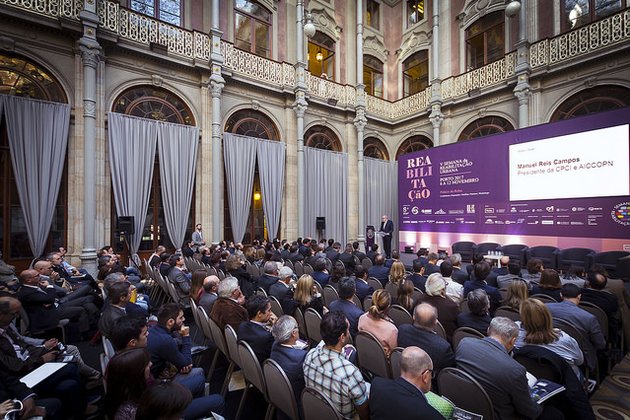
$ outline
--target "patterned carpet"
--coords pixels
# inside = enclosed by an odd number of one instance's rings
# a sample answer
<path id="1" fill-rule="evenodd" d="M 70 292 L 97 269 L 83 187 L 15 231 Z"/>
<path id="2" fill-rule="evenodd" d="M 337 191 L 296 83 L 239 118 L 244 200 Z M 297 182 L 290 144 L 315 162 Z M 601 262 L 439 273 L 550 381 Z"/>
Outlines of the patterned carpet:
<path id="1" fill-rule="evenodd" d="M 621 362 L 616 365 L 597 391 L 593 395 L 590 400 L 593 409 L 598 419 L 615 420 L 630 420 L 630 353 Z"/>

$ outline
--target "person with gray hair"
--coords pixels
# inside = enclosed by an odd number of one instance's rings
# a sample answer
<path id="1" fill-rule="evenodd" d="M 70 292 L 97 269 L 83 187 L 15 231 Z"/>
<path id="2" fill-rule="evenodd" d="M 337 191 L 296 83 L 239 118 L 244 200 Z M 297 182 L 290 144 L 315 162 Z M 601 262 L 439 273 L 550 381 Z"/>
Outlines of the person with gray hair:
<path id="1" fill-rule="evenodd" d="M 476 289 L 469 292 L 467 296 L 467 302 L 470 311 L 465 313 L 459 313 L 457 320 L 458 327 L 467 327 L 472 328 L 486 335 L 492 319 L 489 314 L 490 306 L 490 302 L 487 293 L 482 289 Z"/>
<path id="2" fill-rule="evenodd" d="M 421 418 L 438 420 L 443 419 L 442 415 L 429 404 L 424 394 L 431 390 L 434 367 L 430 356 L 419 347 L 412 346 L 407 348 L 402 352 L 401 367 L 401 376 L 394 380 L 377 377 L 373 378 L 369 402 L 371 420 L 387 419 L 408 420 Z"/>
<path id="3" fill-rule="evenodd" d="M 272 329 L 272 334 L 275 340 L 272 346 L 270 358 L 278 363 L 285 373 L 291 383 L 297 401 L 301 400 L 300 396 L 305 385 L 302 367 L 307 351 L 305 347 L 298 345 L 299 333 L 298 325 L 295 319 L 289 315 L 282 315 L 275 323 Z"/>
<path id="4" fill-rule="evenodd" d="M 269 293 L 270 286 L 277 282 L 279 280 L 278 271 L 278 264 L 274 261 L 267 261 L 264 265 L 264 273 L 259 278 L 258 282 L 258 286 L 264 290 L 268 295 Z"/>
<path id="5" fill-rule="evenodd" d="M 468 337 L 461 341 L 456 350 L 456 357 L 457 367 L 465 371 L 475 378 L 483 387 L 492 401 L 497 418 L 525 418 L 534 419 L 539 417 L 543 411 L 543 407 L 539 405 L 531 398 L 526 376 L 526 369 L 512 358 L 509 354 L 514 347 L 518 334 L 518 327 L 513 320 L 503 317 L 495 317 L 491 322 L 488 331 L 488 337 L 481 339 Z"/>
<path id="6" fill-rule="evenodd" d="M 457 327 L 457 317 L 459 313 L 459 305 L 446 296 L 446 282 L 440 272 L 429 275 L 425 285 L 426 293 L 418 298 L 418 301 L 430 304 L 437 308 L 438 314 L 438 319 L 444 328 L 449 338 Z"/>
<path id="7" fill-rule="evenodd" d="M 210 313 L 214 303 L 218 297 L 218 287 L 220 283 L 220 279 L 215 275 L 211 275 L 204 278 L 202 288 L 203 286 L 203 292 L 199 300 L 199 306 L 201 306 L 205 309 L 207 313 Z"/>
<path id="8" fill-rule="evenodd" d="M 451 276 L 452 279 L 462 285 L 469 280 L 469 275 L 467 271 L 462 268 L 462 259 L 461 254 L 455 253 L 449 257 L 450 261 L 453 266 L 453 272 Z"/>
<path id="9" fill-rule="evenodd" d="M 450 344 L 444 339 L 433 332 L 436 326 L 438 313 L 435 307 L 427 303 L 421 303 L 415 307 L 413 318 L 413 324 L 404 324 L 399 327 L 398 336 L 398 345 L 401 347 L 417 346 L 425 350 L 433 361 L 436 371 L 446 367 L 451 367 L 455 366 L 455 358 Z"/>
<path id="10" fill-rule="evenodd" d="M 245 322 L 249 320 L 247 311 L 244 306 L 245 298 L 239 287 L 237 278 L 232 277 L 227 277 L 219 283 L 218 292 L 219 296 L 213 305 L 209 316 L 213 321 L 217 323 L 220 329 L 224 330 L 226 325 L 231 325 L 237 332 L 241 322 Z"/>

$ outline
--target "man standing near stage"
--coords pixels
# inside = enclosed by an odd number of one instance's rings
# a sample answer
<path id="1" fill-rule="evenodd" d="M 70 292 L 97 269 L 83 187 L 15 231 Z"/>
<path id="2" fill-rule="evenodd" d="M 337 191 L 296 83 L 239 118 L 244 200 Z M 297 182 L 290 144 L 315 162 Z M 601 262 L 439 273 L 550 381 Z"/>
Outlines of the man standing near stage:
<path id="1" fill-rule="evenodd" d="M 384 252 L 385 252 L 387 258 L 391 258 L 391 243 L 394 226 L 393 228 L 393 221 L 389 220 L 387 215 L 382 215 L 382 222 L 379 230 L 382 234 Z"/>

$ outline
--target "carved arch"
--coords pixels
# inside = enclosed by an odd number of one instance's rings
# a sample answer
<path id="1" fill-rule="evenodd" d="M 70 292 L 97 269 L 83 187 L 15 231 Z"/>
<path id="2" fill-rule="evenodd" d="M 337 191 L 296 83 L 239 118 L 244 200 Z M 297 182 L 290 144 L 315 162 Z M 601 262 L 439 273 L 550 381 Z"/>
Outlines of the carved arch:
<path id="1" fill-rule="evenodd" d="M 505 0 L 467 0 L 466 4 L 462 12 L 458 17 L 461 21 L 460 25 L 462 28 L 466 28 L 472 24 L 472 23 L 488 14 L 498 11 L 501 11 L 505 10 L 506 4 Z"/>
<path id="2" fill-rule="evenodd" d="M 398 52 L 399 60 L 401 63 L 414 53 L 421 49 L 426 49 L 430 51 L 431 33 L 421 30 L 414 30 L 408 34 L 401 44 L 401 46 Z"/>
<path id="3" fill-rule="evenodd" d="M 364 47 L 363 49 L 364 55 L 371 55 L 377 58 L 384 63 L 388 60 L 389 52 L 379 37 L 375 35 L 371 35 L 364 38 Z"/>
<path id="4" fill-rule="evenodd" d="M 316 25 L 318 31 L 320 31 L 326 34 L 337 41 L 339 41 L 341 37 L 342 27 L 338 25 L 338 24 L 334 16 L 329 13 L 327 9 L 323 8 L 313 9 L 310 12 L 312 16 L 314 24 Z"/>
<path id="5" fill-rule="evenodd" d="M 623 86 L 606 84 L 587 88 L 574 93 L 563 100 L 561 104 L 557 107 L 550 118 L 550 122 L 568 119 L 576 117 L 630 106 L 630 89 Z"/>

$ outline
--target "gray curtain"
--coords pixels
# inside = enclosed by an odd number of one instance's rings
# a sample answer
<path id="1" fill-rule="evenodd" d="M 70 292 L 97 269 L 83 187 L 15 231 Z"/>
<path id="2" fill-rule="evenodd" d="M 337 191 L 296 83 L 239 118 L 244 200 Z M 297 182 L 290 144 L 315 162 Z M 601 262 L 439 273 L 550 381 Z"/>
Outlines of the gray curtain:
<path id="1" fill-rule="evenodd" d="M 155 121 L 109 112 L 108 117 L 108 128 L 110 167 L 117 216 L 133 216 L 135 223 L 134 233 L 127 236 L 131 255 L 135 255 L 140 245 L 148 208 L 148 204 L 153 173 L 155 153 L 158 134 L 158 125 Z"/>
<path id="2" fill-rule="evenodd" d="M 397 204 L 398 194 L 397 162 L 392 162 L 373 158 L 365 157 L 364 163 L 366 196 L 365 205 L 366 225 L 373 225 L 377 232 L 380 227 L 382 214 L 387 214 L 394 225 L 394 231 L 392 239 L 392 249 L 398 249 L 399 239 L 398 208 Z"/>
<path id="3" fill-rule="evenodd" d="M 261 188 L 263 207 L 269 240 L 273 240 L 278 234 L 282 204 L 282 200 L 284 181 L 284 175 L 286 146 L 283 142 L 258 139 L 256 142 L 259 173 Z"/>
<path id="4" fill-rule="evenodd" d="M 158 147 L 160 162 L 161 193 L 166 227 L 170 238 L 174 246 L 179 249 L 183 243 L 190 212 L 195 174 L 199 129 L 196 127 L 178 124 L 164 123 L 160 122 L 158 126 Z"/>
<path id="5" fill-rule="evenodd" d="M 304 151 L 306 180 L 305 181 L 305 235 L 317 238 L 316 217 L 326 217 L 326 222 L 325 238 L 332 238 L 342 243 L 347 242 L 347 204 L 348 158 L 347 154 L 305 147 Z"/>
<path id="6" fill-rule="evenodd" d="M 33 254 L 36 258 L 43 253 L 50 230 L 62 176 L 68 139 L 70 115 L 70 106 L 66 104 L 54 103 L 2 95 L 0 102 L 0 116 L 2 112 L 2 103 L 4 103 L 11 159 L 19 198 L 25 221 L 29 242 Z"/>
<path id="7" fill-rule="evenodd" d="M 255 167 L 256 147 L 256 143 L 249 138 L 239 136 L 228 133 L 223 133 L 223 147 L 227 189 L 231 223 L 234 242 L 239 242 L 243 239 L 250 211 L 251 199 Z"/>

